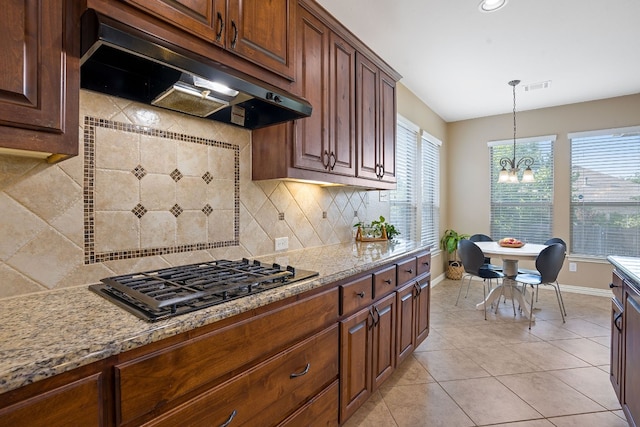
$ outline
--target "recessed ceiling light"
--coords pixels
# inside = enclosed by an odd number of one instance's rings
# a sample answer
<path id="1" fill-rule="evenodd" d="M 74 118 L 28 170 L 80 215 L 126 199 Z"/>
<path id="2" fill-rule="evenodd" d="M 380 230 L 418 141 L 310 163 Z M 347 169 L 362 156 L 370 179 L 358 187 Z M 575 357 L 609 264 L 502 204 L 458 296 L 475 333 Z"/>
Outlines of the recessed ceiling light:
<path id="1" fill-rule="evenodd" d="M 505 6 L 508 0 L 482 0 L 479 5 L 479 10 L 483 12 L 492 12 L 500 9 Z"/>

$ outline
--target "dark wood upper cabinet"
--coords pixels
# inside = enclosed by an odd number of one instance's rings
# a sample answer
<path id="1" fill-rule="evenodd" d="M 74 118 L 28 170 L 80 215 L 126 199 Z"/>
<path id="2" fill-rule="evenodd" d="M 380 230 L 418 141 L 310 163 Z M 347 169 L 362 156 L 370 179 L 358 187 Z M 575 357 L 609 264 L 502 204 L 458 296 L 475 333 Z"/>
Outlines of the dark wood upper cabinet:
<path id="1" fill-rule="evenodd" d="M 5 152 L 27 155 L 46 158 L 52 163 L 78 154 L 78 119 L 79 94 L 77 25 L 79 25 L 77 2 L 61 0 L 12 0 L 3 3 L 0 12 L 0 55 L 2 62 L 0 69 L 0 148 Z"/>
<path id="2" fill-rule="evenodd" d="M 293 81 L 294 63 L 294 46 L 295 0 L 271 0 L 267 2 L 263 0 L 121 0 L 139 8 L 183 30 Z"/>
<path id="3" fill-rule="evenodd" d="M 381 189 L 395 189 L 396 80 L 401 77 L 381 60 L 374 61 L 367 58 L 376 57 L 370 50 L 313 1 L 300 0 L 296 16 L 296 80 L 292 87 L 294 92 L 308 100 L 313 106 L 312 116 L 289 124 L 254 130 L 252 144 L 252 175 L 255 180 L 293 178 Z M 366 58 L 361 52 L 367 52 Z"/>
<path id="4" fill-rule="evenodd" d="M 357 141 L 358 151 L 357 176 L 383 182 L 395 183 L 396 117 L 396 96 L 395 89 L 396 81 L 379 68 L 377 64 L 362 55 L 357 55 L 357 79 L 356 83 L 357 103 Z"/>

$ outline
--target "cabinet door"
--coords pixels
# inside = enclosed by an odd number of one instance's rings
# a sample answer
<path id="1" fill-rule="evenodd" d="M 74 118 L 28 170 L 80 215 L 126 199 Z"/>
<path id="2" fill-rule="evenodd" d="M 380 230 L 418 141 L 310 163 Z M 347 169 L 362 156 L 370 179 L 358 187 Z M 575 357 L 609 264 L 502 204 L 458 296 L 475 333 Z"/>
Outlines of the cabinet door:
<path id="1" fill-rule="evenodd" d="M 393 372 L 395 368 L 396 344 L 396 297 L 394 292 L 374 305 L 374 309 L 375 319 L 373 331 L 372 386 L 372 391 L 376 390 Z"/>
<path id="2" fill-rule="evenodd" d="M 0 45 L 0 57 L 2 61 L 0 76 L 0 147 L 39 152 L 43 158 L 50 154 L 77 155 L 78 147 L 79 65 L 77 55 L 73 50 L 79 36 L 78 19 L 74 19 L 77 6 L 64 0 L 12 0 L 3 2 L 0 23 L 2 38 Z"/>
<path id="3" fill-rule="evenodd" d="M 300 8 L 298 12 L 297 41 L 298 56 L 297 67 L 296 91 L 313 105 L 313 111 L 310 117 L 295 121 L 294 167 L 322 171 L 328 171 L 329 159 L 328 134 L 327 130 L 328 126 L 328 55 L 329 31 L 326 26 L 304 9 Z"/>
<path id="4" fill-rule="evenodd" d="M 356 72 L 355 65 L 356 50 L 343 39 L 334 33 L 330 33 L 329 54 L 329 101 L 330 105 L 329 116 L 329 142 L 330 152 L 329 164 L 331 172 L 355 177 L 356 156 L 355 147 L 355 76 Z"/>
<path id="5" fill-rule="evenodd" d="M 365 309 L 340 322 L 340 353 L 340 418 L 341 424 L 352 415 L 369 397 L 371 393 L 371 360 L 373 319 L 372 309 Z"/>
<path id="6" fill-rule="evenodd" d="M 357 55 L 356 65 L 357 69 L 356 90 L 357 145 L 358 153 L 358 158 L 356 172 L 357 176 L 374 180 L 378 180 L 379 168 L 379 140 L 380 136 L 379 123 L 379 107 L 380 91 L 379 76 L 380 70 L 370 61 L 361 55 Z"/>
<path id="7" fill-rule="evenodd" d="M 416 282 L 415 286 L 418 291 L 415 301 L 415 337 L 414 344 L 416 348 L 426 339 L 429 333 L 430 319 L 430 282 L 431 276 L 427 275 L 426 277 L 419 278 Z"/>
<path id="8" fill-rule="evenodd" d="M 379 149 L 379 157 L 381 181 L 396 183 L 396 178 L 395 156 L 396 150 L 396 124 L 397 120 L 396 107 L 396 81 L 380 70 L 380 105 L 379 122 L 380 126 Z"/>
<path id="9" fill-rule="evenodd" d="M 399 365 L 408 356 L 412 353 L 415 348 L 414 334 L 415 322 L 415 299 L 417 295 L 417 291 L 413 282 L 411 282 L 401 288 L 397 292 L 398 317 L 397 326 L 397 364 Z"/>
<path id="10" fill-rule="evenodd" d="M 33 397 L 17 404 L 0 410 L 0 426 L 15 427 L 13 426 L 47 427 L 76 425 L 81 426 L 105 426 L 103 409 L 101 405 L 104 399 L 102 392 L 102 374 L 95 374 Z"/>
<path id="11" fill-rule="evenodd" d="M 296 0 L 228 0 L 227 39 L 226 48 L 247 59 L 293 80 L 293 56 Z"/>
<path id="12" fill-rule="evenodd" d="M 621 401 L 622 359 L 622 347 L 623 341 L 622 337 L 623 313 L 622 309 L 618 304 L 615 299 L 612 299 L 611 335 L 610 356 L 611 354 L 610 365 L 610 380 L 619 401 Z"/>
<path id="13" fill-rule="evenodd" d="M 201 38 L 222 46 L 224 45 L 224 30 L 226 15 L 226 0 L 123 0 L 148 12 L 181 29 L 191 33 Z"/>
<path id="14" fill-rule="evenodd" d="M 622 385 L 623 389 L 622 396 L 622 407 L 631 425 L 638 425 L 640 421 L 640 371 L 637 365 L 640 358 L 640 294 L 630 288 L 627 282 L 625 286 L 627 294 L 625 298 L 624 312 L 623 331 L 624 338 L 623 373 L 624 378 Z"/>

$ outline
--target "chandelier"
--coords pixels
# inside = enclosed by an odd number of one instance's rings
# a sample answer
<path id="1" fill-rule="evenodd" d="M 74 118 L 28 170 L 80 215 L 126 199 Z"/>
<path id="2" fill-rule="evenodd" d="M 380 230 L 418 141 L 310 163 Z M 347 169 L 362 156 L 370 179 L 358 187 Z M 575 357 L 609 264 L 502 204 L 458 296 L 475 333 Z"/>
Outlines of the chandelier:
<path id="1" fill-rule="evenodd" d="M 513 88 L 513 157 L 509 158 L 503 157 L 499 162 L 502 168 L 499 173 L 498 182 L 501 183 L 507 183 L 505 182 L 515 183 L 519 182 L 518 173 L 521 166 L 526 167 L 522 176 L 522 182 L 533 182 L 535 181 L 533 172 L 531 166 L 534 162 L 533 158 L 528 156 L 524 156 L 516 162 L 516 101 L 515 88 L 520 82 L 520 80 L 513 80 L 507 83 Z"/>

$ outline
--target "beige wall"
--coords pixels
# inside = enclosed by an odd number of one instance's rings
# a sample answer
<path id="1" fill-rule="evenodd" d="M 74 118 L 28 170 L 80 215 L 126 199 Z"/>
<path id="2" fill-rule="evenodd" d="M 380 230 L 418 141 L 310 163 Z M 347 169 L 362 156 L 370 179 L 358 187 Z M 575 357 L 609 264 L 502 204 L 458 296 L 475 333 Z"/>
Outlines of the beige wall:
<path id="1" fill-rule="evenodd" d="M 512 138 L 512 114 L 507 114 L 449 123 L 447 127 L 448 143 L 447 147 L 448 157 L 445 177 L 447 197 L 447 224 L 459 232 L 489 234 L 490 226 L 489 204 L 490 196 L 490 177 L 488 141 Z M 570 162 L 570 147 L 567 134 L 572 132 L 640 125 L 640 94 L 628 96 L 529 111 L 517 112 L 517 138 L 557 134 L 557 139 L 554 148 L 554 213 L 553 234 L 569 242 Z M 599 288 L 606 288 L 611 279 L 611 266 L 605 262 L 590 262 L 569 257 L 569 261 L 577 263 L 577 272 L 568 272 L 568 261 L 564 266 L 559 279 L 562 284 Z"/>
<path id="2" fill-rule="evenodd" d="M 448 226 L 447 191 L 447 171 L 448 159 L 447 125 L 445 121 L 436 114 L 422 101 L 418 98 L 403 85 L 398 83 L 397 90 L 397 103 L 398 113 L 430 134 L 441 140 L 443 144 L 441 148 L 441 174 L 440 178 L 441 184 L 441 208 L 440 235 Z M 432 277 L 436 278 L 443 273 L 444 263 L 442 255 L 437 248 L 432 248 L 433 257 L 431 262 L 432 268 Z"/>

